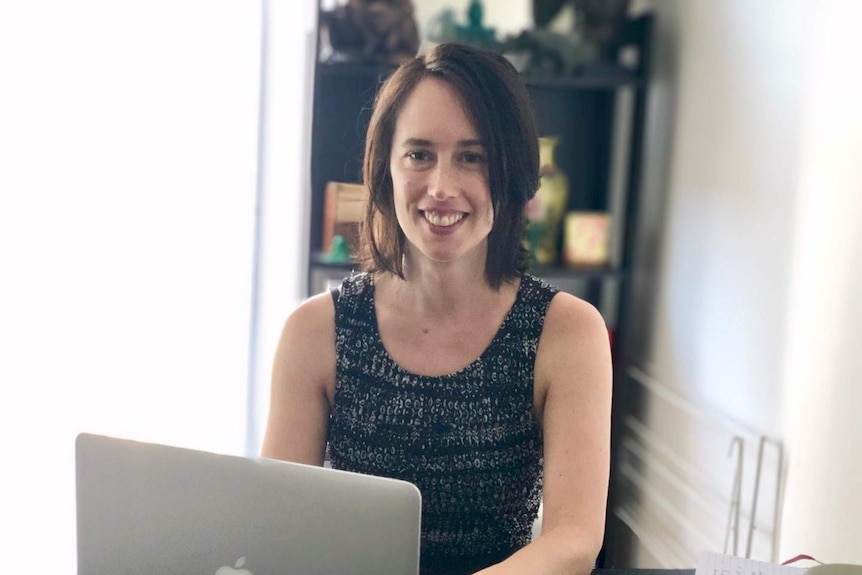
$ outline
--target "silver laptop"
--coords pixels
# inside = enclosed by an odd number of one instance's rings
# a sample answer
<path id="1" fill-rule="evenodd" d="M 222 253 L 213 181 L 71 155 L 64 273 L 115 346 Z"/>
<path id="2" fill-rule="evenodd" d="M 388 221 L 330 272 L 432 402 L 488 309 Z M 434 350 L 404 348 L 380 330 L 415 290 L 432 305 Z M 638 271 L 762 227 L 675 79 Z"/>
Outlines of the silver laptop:
<path id="1" fill-rule="evenodd" d="M 406 482 L 272 460 L 245 458 L 81 433 L 76 442 L 77 532 L 78 575 L 156 574 L 163 575 L 293 575 L 416 575 L 418 570 L 421 499 L 417 487 Z"/>

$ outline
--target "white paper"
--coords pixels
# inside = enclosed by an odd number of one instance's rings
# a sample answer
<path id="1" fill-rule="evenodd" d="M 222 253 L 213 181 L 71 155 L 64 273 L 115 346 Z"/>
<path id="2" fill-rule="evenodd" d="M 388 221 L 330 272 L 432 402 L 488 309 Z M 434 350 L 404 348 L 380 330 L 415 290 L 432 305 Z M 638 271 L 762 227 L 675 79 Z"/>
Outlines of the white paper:
<path id="1" fill-rule="evenodd" d="M 696 568 L 695 575 L 805 575 L 807 569 L 802 567 L 788 566 L 765 562 L 752 560 L 725 554 L 715 553 L 706 553 L 701 558 Z"/>

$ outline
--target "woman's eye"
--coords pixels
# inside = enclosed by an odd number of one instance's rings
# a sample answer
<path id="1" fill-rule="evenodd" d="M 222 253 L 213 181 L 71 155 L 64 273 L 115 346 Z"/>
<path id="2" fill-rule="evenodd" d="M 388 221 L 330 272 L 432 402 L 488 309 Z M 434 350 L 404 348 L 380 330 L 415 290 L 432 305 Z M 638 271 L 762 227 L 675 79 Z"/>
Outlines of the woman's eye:
<path id="1" fill-rule="evenodd" d="M 471 164 L 483 163 L 485 159 L 481 153 L 473 152 L 466 152 L 461 155 L 461 160 L 466 163 Z"/>
<path id="2" fill-rule="evenodd" d="M 413 151 L 408 153 L 407 157 L 413 161 L 422 162 L 426 161 L 430 159 L 430 155 L 428 152 L 419 150 L 421 151 Z"/>

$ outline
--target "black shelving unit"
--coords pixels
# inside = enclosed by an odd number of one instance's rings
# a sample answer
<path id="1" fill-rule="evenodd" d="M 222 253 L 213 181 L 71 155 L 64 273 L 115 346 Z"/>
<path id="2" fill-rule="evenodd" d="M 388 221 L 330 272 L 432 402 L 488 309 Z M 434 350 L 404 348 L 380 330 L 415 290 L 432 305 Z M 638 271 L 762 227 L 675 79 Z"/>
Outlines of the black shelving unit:
<path id="1" fill-rule="evenodd" d="M 610 329 L 618 333 L 623 327 L 626 272 L 631 268 L 633 230 L 638 211 L 640 161 L 651 17 L 647 15 L 629 21 L 624 28 L 619 44 L 610 51 L 612 55 L 625 50 L 636 52 L 636 65 L 625 66 L 612 62 L 586 66 L 581 74 L 565 77 L 524 77 L 533 100 L 541 135 L 557 135 L 560 141 L 556 154 L 557 164 L 567 175 L 571 184 L 567 210 L 606 211 L 616 208 L 613 221 L 617 229 L 615 254 L 610 267 L 596 269 L 570 269 L 562 266 L 537 268 L 530 271 L 590 301 L 605 313 Z M 365 134 L 376 92 L 381 82 L 395 69 L 391 66 L 364 63 L 324 62 L 317 58 L 315 66 L 312 117 L 310 187 L 310 226 L 307 291 L 309 295 L 324 289 L 328 279 L 334 281 L 355 267 L 350 265 L 335 266 L 325 262 L 321 254 L 325 186 L 330 181 L 360 183 Z M 611 167 L 615 153 L 621 153 L 613 140 L 619 93 L 626 90 L 633 94 L 629 143 L 625 173 L 614 176 L 625 181 L 624 200 L 613 205 Z M 616 284 L 617 290 L 606 290 L 608 283 Z"/>

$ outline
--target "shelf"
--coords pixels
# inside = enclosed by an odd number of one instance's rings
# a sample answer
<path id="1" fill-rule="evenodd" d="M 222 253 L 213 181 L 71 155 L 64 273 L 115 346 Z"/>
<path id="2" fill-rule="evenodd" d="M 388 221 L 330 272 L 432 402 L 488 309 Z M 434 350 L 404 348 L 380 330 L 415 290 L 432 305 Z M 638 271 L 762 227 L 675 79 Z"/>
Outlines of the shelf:
<path id="1" fill-rule="evenodd" d="M 630 70 L 619 66 L 604 64 L 591 65 L 582 73 L 571 76 L 551 76 L 523 75 L 524 81 L 528 86 L 538 88 L 569 89 L 616 89 L 622 87 L 640 87 L 644 85 L 642 78 Z M 383 64 L 352 62 L 320 62 L 317 69 L 320 76 L 331 78 L 343 78 L 347 77 L 368 78 L 383 77 L 394 71 L 395 67 Z"/>
<path id="2" fill-rule="evenodd" d="M 324 62 L 318 62 L 317 70 L 319 75 L 325 77 L 339 77 L 350 76 L 367 77 L 384 76 L 389 74 L 395 70 L 394 66 L 383 64 L 352 62 Z"/>
<path id="3" fill-rule="evenodd" d="M 552 283 L 554 279 L 581 280 L 589 280 L 622 279 L 627 275 L 626 271 L 618 267 L 600 266 L 566 267 L 562 266 L 532 266 L 526 271 L 533 275 L 547 280 Z"/>
<path id="4" fill-rule="evenodd" d="M 526 272 L 546 280 L 552 283 L 554 279 L 579 280 L 593 280 L 622 279 L 628 274 L 624 269 L 605 266 L 564 267 L 560 266 L 531 266 Z M 358 261 L 342 262 L 329 262 L 318 254 L 312 257 L 309 264 L 311 268 L 345 272 L 345 274 L 360 269 L 361 265 Z"/>
<path id="5" fill-rule="evenodd" d="M 613 66 L 609 66 L 573 76 L 523 76 L 526 83 L 529 87 L 544 88 L 573 89 L 615 89 L 623 87 L 631 87 L 638 88 L 644 85 L 643 81 L 638 75 L 624 68 Z"/>
<path id="6" fill-rule="evenodd" d="M 325 260 L 322 255 L 316 254 L 310 259 L 309 266 L 312 268 L 334 270 L 334 271 L 343 270 L 346 274 L 353 270 L 359 270 L 361 267 L 361 263 L 355 260 L 346 262 L 330 262 Z"/>

